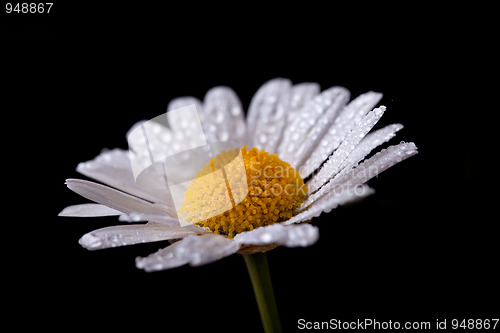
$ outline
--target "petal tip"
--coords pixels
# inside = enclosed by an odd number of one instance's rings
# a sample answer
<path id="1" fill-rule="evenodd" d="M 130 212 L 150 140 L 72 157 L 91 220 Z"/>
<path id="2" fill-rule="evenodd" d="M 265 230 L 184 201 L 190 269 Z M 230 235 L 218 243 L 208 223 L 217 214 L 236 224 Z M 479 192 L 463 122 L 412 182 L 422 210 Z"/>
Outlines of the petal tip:
<path id="1" fill-rule="evenodd" d="M 140 269 L 144 269 L 145 267 L 145 265 L 144 258 L 139 256 L 135 258 L 135 263 L 137 268 Z"/>
<path id="2" fill-rule="evenodd" d="M 78 240 L 79 244 L 88 250 L 94 250 L 99 249 L 102 244 L 102 242 L 99 238 L 94 236 L 90 233 L 88 233 L 84 235 Z"/>

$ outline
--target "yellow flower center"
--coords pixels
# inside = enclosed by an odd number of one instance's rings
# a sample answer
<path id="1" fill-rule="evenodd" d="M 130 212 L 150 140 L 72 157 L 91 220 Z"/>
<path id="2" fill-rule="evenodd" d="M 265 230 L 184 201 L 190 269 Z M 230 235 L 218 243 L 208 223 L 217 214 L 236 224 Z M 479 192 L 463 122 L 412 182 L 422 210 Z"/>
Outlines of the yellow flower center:
<path id="1" fill-rule="evenodd" d="M 218 155 L 205 165 L 190 184 L 185 194 L 185 199 L 179 211 L 185 221 L 209 228 L 214 233 L 224 235 L 230 238 L 239 233 L 252 230 L 258 227 L 288 220 L 294 215 L 296 210 L 304 201 L 307 195 L 307 187 L 297 171 L 287 163 L 279 159 L 275 153 L 271 155 L 263 150 L 253 148 L 248 151 L 246 146 L 241 149 L 243 164 L 229 163 L 241 154 L 239 149 L 225 151 Z M 224 183 L 214 177 L 209 176 L 218 170 L 224 173 Z M 246 182 L 240 180 L 246 173 Z M 216 215 L 212 212 L 223 212 Z M 226 200 L 229 195 L 230 203 Z"/>

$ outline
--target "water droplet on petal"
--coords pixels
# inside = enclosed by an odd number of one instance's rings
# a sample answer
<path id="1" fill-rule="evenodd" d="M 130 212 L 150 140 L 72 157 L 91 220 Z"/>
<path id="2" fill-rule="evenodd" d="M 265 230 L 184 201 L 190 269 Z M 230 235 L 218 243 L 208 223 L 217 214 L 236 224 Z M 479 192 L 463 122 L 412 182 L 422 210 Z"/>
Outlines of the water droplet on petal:
<path id="1" fill-rule="evenodd" d="M 224 120 L 224 113 L 222 112 L 217 112 L 216 115 L 215 122 L 219 124 L 223 122 Z"/>
<path id="2" fill-rule="evenodd" d="M 260 238 L 262 242 L 266 242 L 266 243 L 271 241 L 272 239 L 272 235 L 270 233 L 266 232 L 267 233 L 263 233 L 260 237 Z"/>
<path id="3" fill-rule="evenodd" d="M 224 131 L 219 134 L 219 139 L 224 142 L 228 140 L 229 136 L 228 132 Z"/>
<path id="4" fill-rule="evenodd" d="M 233 106 L 235 107 L 232 107 L 230 113 L 231 111 L 231 115 L 235 116 L 239 116 L 237 115 L 241 114 L 241 108 L 237 106 Z"/>

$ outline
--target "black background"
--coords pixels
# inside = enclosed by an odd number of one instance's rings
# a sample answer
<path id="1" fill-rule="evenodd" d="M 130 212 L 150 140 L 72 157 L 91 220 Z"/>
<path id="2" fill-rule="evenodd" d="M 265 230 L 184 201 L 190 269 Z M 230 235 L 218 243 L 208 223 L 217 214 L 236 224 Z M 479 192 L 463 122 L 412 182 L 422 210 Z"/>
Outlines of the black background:
<path id="1" fill-rule="evenodd" d="M 161 115 L 172 98 L 189 95 L 202 99 L 206 91 L 216 85 L 228 85 L 236 91 L 246 109 L 259 85 L 275 77 L 289 77 L 293 82 L 318 81 L 323 89 L 337 84 L 350 89 L 352 98 L 369 90 L 385 93 L 381 103 L 389 108 L 376 128 L 396 122 L 406 126 L 391 143 L 413 141 L 420 153 L 368 182 L 377 193 L 359 203 L 341 207 L 312 221 L 320 227 L 320 241 L 308 248 L 279 248 L 268 253 L 277 301 L 285 331 L 296 331 L 298 318 L 313 321 L 371 319 L 399 321 L 410 320 L 435 321 L 439 319 L 498 318 L 498 244 L 495 219 L 486 215 L 486 193 L 476 185 L 495 170 L 483 170 L 476 143 L 488 116 L 476 103 L 484 96 L 482 70 L 488 52 L 480 48 L 487 39 L 480 24 L 474 32 L 462 17 L 475 14 L 466 8 L 440 9 L 432 7 L 387 8 L 299 6 L 292 11 L 264 6 L 214 8 L 161 8 L 151 5 L 105 6 L 55 3 L 52 16 L 2 16 L 2 95 L 5 189 L 5 231 L 3 275 L 7 277 L 8 309 L 19 316 L 18 325 L 70 330 L 83 328 L 176 331 L 216 330 L 223 332 L 261 332 L 258 310 L 243 260 L 238 254 L 199 268 L 185 267 L 149 274 L 135 268 L 134 257 L 146 255 L 168 245 L 168 241 L 92 252 L 80 248 L 77 241 L 87 231 L 119 223 L 116 217 L 77 219 L 56 216 L 66 206 L 87 201 L 65 187 L 65 178 L 84 178 L 75 171 L 77 163 L 94 158 L 104 148 L 127 148 L 125 133 L 136 121 Z"/>

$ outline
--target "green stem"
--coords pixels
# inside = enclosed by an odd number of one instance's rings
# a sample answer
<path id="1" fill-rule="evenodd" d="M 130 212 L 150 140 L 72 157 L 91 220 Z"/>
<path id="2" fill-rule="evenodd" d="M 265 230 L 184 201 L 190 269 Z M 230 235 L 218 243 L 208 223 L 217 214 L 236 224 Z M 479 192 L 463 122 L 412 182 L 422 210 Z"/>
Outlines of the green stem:
<path id="1" fill-rule="evenodd" d="M 267 333 L 281 332 L 281 327 L 270 275 L 267 257 L 266 253 L 256 253 L 249 255 L 243 255 L 251 280 L 258 306 L 264 330 Z"/>

